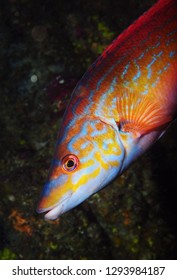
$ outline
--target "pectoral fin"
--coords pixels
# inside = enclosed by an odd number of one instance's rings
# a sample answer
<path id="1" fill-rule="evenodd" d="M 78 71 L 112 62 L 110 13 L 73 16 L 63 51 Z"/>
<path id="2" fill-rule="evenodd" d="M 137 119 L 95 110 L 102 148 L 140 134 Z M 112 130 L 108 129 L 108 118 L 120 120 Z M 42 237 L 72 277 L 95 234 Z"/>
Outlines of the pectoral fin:
<path id="1" fill-rule="evenodd" d="M 169 123 L 172 119 L 172 115 L 168 113 L 165 107 L 161 105 L 161 103 L 155 97 L 143 96 L 138 95 L 138 97 L 134 93 L 129 92 L 122 97 L 117 99 L 117 107 L 119 118 L 118 125 L 121 131 L 126 132 L 130 132 L 136 137 L 143 135 L 151 131 L 162 128 Z"/>

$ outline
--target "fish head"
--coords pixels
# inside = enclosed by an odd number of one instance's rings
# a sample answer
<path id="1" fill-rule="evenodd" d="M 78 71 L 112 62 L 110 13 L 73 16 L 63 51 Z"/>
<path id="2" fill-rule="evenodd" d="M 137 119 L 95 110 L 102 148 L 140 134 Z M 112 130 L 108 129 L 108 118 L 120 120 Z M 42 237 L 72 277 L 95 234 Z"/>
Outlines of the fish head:
<path id="1" fill-rule="evenodd" d="M 62 214 L 76 206 L 108 184 L 113 179 L 118 175 L 121 169 L 124 157 L 124 148 L 120 139 L 117 126 L 113 120 L 109 121 L 95 117 L 90 117 L 86 116 L 81 118 L 78 120 L 72 120 L 68 126 L 63 124 L 60 130 L 56 147 L 47 182 L 44 186 L 37 209 L 37 213 L 45 213 L 45 218 L 52 220 L 57 218 Z"/>

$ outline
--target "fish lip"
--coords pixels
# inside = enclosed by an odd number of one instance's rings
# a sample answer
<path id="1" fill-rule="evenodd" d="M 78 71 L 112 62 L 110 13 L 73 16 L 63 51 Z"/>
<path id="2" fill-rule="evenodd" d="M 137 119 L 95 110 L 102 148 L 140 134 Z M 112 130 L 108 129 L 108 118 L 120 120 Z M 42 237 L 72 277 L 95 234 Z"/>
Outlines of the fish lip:
<path id="1" fill-rule="evenodd" d="M 47 208 L 42 208 L 38 206 L 36 208 L 36 212 L 39 214 L 41 214 L 49 211 L 55 207 L 56 206 L 57 206 L 57 204 L 55 205 Z"/>
<path id="2" fill-rule="evenodd" d="M 46 208 L 40 209 L 40 208 L 36 210 L 38 214 L 44 214 L 44 218 L 48 220 L 48 219 L 51 220 L 49 219 L 53 220 L 59 217 L 59 215 L 63 214 L 62 213 L 62 210 L 64 206 L 63 202 L 61 202 L 59 203 L 54 205 L 48 208 Z"/>
<path id="3" fill-rule="evenodd" d="M 60 203 L 58 204 L 49 210 L 48 210 L 44 216 L 45 219 L 48 220 L 54 220 L 58 218 L 63 212 L 64 206 L 65 205 Z"/>
<path id="4" fill-rule="evenodd" d="M 65 201 L 70 199 L 72 195 L 72 193 L 70 193 L 69 196 L 67 196 L 58 203 L 52 206 L 47 208 L 43 208 L 37 207 L 36 212 L 39 214 L 45 213 L 44 218 L 48 220 L 54 220 L 58 218 L 64 211 L 63 212 L 64 208 L 65 205 L 64 204 Z"/>

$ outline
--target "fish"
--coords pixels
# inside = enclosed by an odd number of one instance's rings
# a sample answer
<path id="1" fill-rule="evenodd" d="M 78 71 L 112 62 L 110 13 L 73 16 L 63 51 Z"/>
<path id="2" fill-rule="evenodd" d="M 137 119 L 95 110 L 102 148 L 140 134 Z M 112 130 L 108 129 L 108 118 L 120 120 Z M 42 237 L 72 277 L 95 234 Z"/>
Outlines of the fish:
<path id="1" fill-rule="evenodd" d="M 162 136 L 177 117 L 177 0 L 159 0 L 114 40 L 89 68 L 77 84 L 66 109 L 58 135 L 53 158 L 46 183 L 43 188 L 37 207 L 37 213 L 43 213 L 45 219 L 53 220 L 75 207 L 106 186 L 115 178 L 123 173 L 133 162 L 153 145 Z"/>

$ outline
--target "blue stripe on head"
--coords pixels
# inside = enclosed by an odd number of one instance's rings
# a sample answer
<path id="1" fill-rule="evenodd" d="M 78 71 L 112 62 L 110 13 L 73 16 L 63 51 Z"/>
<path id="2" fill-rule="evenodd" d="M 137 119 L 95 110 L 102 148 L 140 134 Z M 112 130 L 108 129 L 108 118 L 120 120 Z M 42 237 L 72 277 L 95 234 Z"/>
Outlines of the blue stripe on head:
<path id="1" fill-rule="evenodd" d="M 44 186 L 42 194 L 42 196 L 48 196 L 50 194 L 51 190 L 55 188 L 64 185 L 67 180 L 67 174 L 63 174 L 61 175 L 57 178 L 47 182 Z"/>
<path id="2" fill-rule="evenodd" d="M 77 184 L 77 182 L 81 179 L 83 175 L 87 174 L 88 175 L 92 174 L 96 169 L 100 167 L 99 161 L 98 163 L 94 158 L 94 164 L 86 167 L 81 170 L 83 171 L 79 173 L 75 173 L 73 177 L 72 178 L 72 182 L 73 184 Z M 93 157 L 92 158 L 93 160 Z"/>

